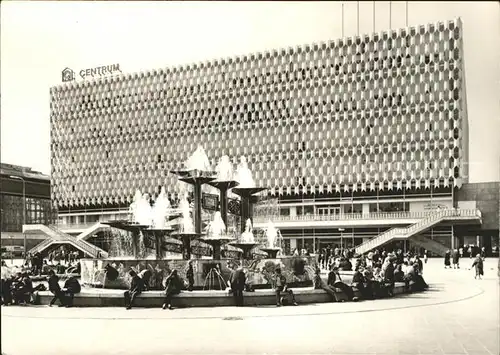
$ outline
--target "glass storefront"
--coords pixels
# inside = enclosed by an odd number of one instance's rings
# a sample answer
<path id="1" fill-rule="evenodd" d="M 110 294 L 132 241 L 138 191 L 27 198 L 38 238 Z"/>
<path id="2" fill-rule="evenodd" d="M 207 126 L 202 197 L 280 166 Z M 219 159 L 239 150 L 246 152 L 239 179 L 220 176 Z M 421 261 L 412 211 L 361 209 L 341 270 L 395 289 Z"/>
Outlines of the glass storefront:
<path id="1" fill-rule="evenodd" d="M 23 196 L 1 195 L 1 230 L 7 232 L 21 232 L 23 223 Z M 26 224 L 49 224 L 54 223 L 54 215 L 50 200 L 48 199 L 31 198 L 27 197 L 25 202 L 26 210 Z"/>

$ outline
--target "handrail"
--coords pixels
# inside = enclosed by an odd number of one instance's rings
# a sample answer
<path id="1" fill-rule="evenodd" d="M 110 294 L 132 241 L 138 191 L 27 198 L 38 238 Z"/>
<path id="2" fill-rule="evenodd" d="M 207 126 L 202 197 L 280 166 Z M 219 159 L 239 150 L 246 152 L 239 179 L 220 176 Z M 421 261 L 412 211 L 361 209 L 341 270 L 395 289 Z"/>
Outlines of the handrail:
<path id="1" fill-rule="evenodd" d="M 358 246 L 356 249 L 372 249 L 372 245 L 380 244 L 389 240 L 395 235 L 402 235 L 404 236 L 413 235 L 428 226 L 429 223 L 435 223 L 442 219 L 450 217 L 474 217 L 481 218 L 482 215 L 480 211 L 476 209 L 472 210 L 448 209 L 438 210 L 414 224 L 405 228 L 393 228 Z"/>
<path id="2" fill-rule="evenodd" d="M 75 237 L 66 234 L 51 226 L 41 225 L 41 229 L 46 228 L 53 234 L 57 235 L 59 240 L 62 241 L 68 242 L 73 244 L 87 253 L 91 255 L 95 255 L 99 252 L 103 252 L 102 249 L 89 243 L 84 240 L 79 240 Z M 33 249 L 39 250 L 51 244 L 54 238 L 49 238 L 35 246 Z"/>
<path id="3" fill-rule="evenodd" d="M 404 211 L 399 212 L 381 212 L 359 213 L 342 213 L 335 215 L 324 215 L 314 214 L 294 216 L 277 216 L 272 218 L 273 222 L 306 221 L 326 221 L 349 220 L 376 219 L 407 219 L 424 218 L 433 213 L 435 211 L 420 211 L 416 212 Z M 265 216 L 254 216 L 254 223 L 265 223 L 270 218 Z"/>

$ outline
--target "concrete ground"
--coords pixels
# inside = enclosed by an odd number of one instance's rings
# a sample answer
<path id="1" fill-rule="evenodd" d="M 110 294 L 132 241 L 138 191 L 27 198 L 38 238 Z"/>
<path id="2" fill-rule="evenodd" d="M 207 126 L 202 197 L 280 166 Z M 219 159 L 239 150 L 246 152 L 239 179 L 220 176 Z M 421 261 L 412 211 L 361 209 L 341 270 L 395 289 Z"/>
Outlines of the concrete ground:
<path id="1" fill-rule="evenodd" d="M 431 287 L 429 291 L 395 298 L 355 303 L 335 303 L 276 308 L 272 307 L 244 308 L 231 307 L 179 309 L 171 311 L 158 309 L 88 308 L 74 309 L 39 307 L 2 307 L 1 342 L 2 352 L 7 355 L 80 354 L 328 354 L 443 354 L 496 355 L 500 353 L 499 340 L 499 286 L 497 274 L 498 259 L 486 259 L 484 280 L 474 280 L 473 271 L 464 268 L 470 266 L 470 259 L 463 259 L 461 270 L 443 270 L 442 259 L 431 259 L 424 269 L 424 277 Z"/>

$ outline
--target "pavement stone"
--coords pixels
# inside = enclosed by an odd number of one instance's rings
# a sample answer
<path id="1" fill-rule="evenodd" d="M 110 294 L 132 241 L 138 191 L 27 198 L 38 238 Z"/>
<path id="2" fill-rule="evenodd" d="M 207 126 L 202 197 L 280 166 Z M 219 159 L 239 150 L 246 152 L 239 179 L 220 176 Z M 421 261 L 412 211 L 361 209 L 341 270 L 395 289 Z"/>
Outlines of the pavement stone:
<path id="1" fill-rule="evenodd" d="M 197 308 L 168 311 L 153 309 L 136 309 L 129 311 L 119 308 L 97 308 L 73 309 L 38 307 L 2 307 L 2 350 L 6 355 L 79 354 L 310 354 L 387 354 L 496 355 L 500 353 L 497 260 L 487 259 L 485 266 L 486 278 L 474 281 L 472 269 L 444 270 L 440 259 L 431 259 L 425 268 L 425 279 L 432 286 L 430 291 L 395 298 L 355 303 L 335 303 L 276 308 L 272 307 L 248 307 Z M 55 344 L 50 337 L 57 337 Z"/>

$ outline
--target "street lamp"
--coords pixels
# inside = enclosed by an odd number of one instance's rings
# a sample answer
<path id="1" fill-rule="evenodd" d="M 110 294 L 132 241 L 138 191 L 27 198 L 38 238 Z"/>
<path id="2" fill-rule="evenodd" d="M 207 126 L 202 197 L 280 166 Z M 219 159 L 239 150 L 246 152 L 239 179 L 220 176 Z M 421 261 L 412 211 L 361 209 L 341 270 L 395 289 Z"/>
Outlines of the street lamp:
<path id="1" fill-rule="evenodd" d="M 19 176 L 10 176 L 8 177 L 12 179 L 21 180 L 23 183 L 23 194 L 22 199 L 23 217 L 23 227 L 26 223 L 26 199 L 25 188 L 26 182 L 24 178 Z M 24 242 L 24 258 L 26 258 L 26 236 L 23 229 L 22 230 Z"/>
<path id="2" fill-rule="evenodd" d="M 343 233 L 345 230 L 344 228 L 340 228 L 338 229 L 341 233 L 341 251 L 343 251 Z"/>

